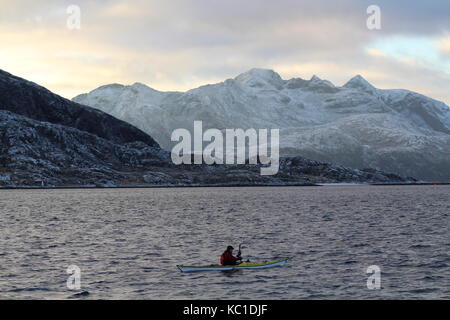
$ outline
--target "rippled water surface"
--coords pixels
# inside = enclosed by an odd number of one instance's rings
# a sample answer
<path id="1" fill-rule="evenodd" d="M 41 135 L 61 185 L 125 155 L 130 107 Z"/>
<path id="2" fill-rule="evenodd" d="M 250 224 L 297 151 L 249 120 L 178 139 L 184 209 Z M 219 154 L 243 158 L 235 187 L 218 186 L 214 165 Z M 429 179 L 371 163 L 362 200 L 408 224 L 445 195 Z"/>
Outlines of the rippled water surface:
<path id="1" fill-rule="evenodd" d="M 450 199 L 450 186 L 325 186 L 317 187 L 192 188 L 170 189 L 0 190 L 0 298 L 66 299 L 339 299 L 450 298 Z M 237 247 L 240 242 L 245 242 L 244 257 L 253 261 L 281 257 L 293 257 L 284 267 L 262 270 L 241 270 L 233 273 L 215 272 L 183 274 L 176 269 L 177 264 L 206 264 L 217 263 L 220 255 L 229 243 Z M 81 270 L 81 290 L 71 291 L 66 287 L 68 265 L 77 265 Z M 367 266 L 378 265 L 381 269 L 381 290 L 367 290 Z"/>

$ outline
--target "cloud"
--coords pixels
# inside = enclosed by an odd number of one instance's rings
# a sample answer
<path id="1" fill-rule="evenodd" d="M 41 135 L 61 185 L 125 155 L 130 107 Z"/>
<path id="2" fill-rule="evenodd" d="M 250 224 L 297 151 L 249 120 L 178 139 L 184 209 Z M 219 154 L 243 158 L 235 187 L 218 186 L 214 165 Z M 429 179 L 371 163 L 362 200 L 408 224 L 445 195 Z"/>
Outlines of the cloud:
<path id="1" fill-rule="evenodd" d="M 185 90 L 204 84 L 222 81 L 254 67 L 273 68 L 286 78 L 299 76 L 307 79 L 314 74 L 342 85 L 355 74 L 361 74 L 382 87 L 401 87 L 414 89 L 450 103 L 450 93 L 446 93 L 448 76 L 445 70 L 449 54 L 450 2 L 438 0 L 430 2 L 400 0 L 396 1 L 378 0 L 382 15 L 382 30 L 372 32 L 366 28 L 367 8 L 374 1 L 358 0 L 343 0 L 338 3 L 323 0 L 309 1 L 290 0 L 268 1 L 170 0 L 137 0 L 133 1 L 113 0 L 92 1 L 82 0 L 76 1 L 81 9 L 81 30 L 70 31 L 66 27 L 66 7 L 74 2 L 67 0 L 28 1 L 22 0 L 3 4 L 0 14 L 1 68 L 39 83 L 60 94 L 69 98 L 104 84 L 116 82 L 127 84 L 142 82 L 160 90 Z M 418 43 L 407 39 L 423 39 L 433 44 L 436 57 L 430 61 L 419 55 Z"/>
<path id="2" fill-rule="evenodd" d="M 444 36 L 446 37 L 442 37 L 439 41 L 439 49 L 441 54 L 449 58 L 450 58 L 450 36 Z"/>
<path id="3" fill-rule="evenodd" d="M 101 10 L 100 15 L 102 16 L 116 19 L 117 18 L 127 19 L 142 18 L 151 18 L 152 16 L 150 11 L 141 10 L 138 6 L 136 6 L 129 2 L 119 2 L 113 4 L 109 6 L 105 6 L 103 10 Z"/>

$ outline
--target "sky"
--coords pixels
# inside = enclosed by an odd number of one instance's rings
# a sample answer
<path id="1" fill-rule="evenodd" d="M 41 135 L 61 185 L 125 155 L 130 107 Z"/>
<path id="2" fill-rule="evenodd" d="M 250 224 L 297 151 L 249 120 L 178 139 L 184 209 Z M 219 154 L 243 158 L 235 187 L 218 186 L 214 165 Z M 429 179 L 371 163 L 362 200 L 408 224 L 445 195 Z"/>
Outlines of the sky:
<path id="1" fill-rule="evenodd" d="M 141 82 L 155 89 L 165 91 L 185 91 L 202 85 L 224 81 L 252 68 L 268 68 L 277 72 L 285 79 L 296 77 L 307 79 L 315 75 L 341 86 L 358 73 L 378 88 L 394 89 L 401 88 L 415 91 L 450 104 L 450 0 L 373 0 L 369 1 L 361 0 L 279 0 L 275 1 L 255 0 L 163 0 L 136 0 L 132 1 L 114 0 L 40 0 L 0 0 L 0 69 L 35 82 L 68 99 L 103 85 L 113 83 L 130 84 Z M 371 4 L 380 7 L 380 29 L 369 29 L 366 22 L 372 15 L 366 11 Z M 74 28 L 74 12 L 68 8 L 75 4 L 80 10 L 79 29 Z"/>

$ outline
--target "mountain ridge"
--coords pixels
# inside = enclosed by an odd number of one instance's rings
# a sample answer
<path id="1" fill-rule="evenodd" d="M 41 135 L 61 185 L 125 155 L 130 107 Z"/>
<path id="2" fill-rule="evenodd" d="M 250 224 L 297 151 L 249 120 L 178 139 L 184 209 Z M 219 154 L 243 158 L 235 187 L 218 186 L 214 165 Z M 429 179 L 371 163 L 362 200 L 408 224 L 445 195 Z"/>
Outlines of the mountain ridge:
<path id="1" fill-rule="evenodd" d="M 169 152 L 163 150 L 149 135 L 127 123 L 103 112 L 65 99 L 38 85 L 5 72 L 0 72 L 0 187 L 10 187 L 101 186 L 105 187 L 126 186 L 182 186 L 205 185 L 209 186 L 242 185 L 310 185 L 314 183 L 339 182 L 378 183 L 396 183 L 415 182 L 413 178 L 404 178 L 372 169 L 358 170 L 323 162 L 313 161 L 300 157 L 280 158 L 280 172 L 275 176 L 260 176 L 260 165 L 196 165 L 186 165 L 176 166 L 171 162 Z M 155 93 L 139 84 L 133 88 L 137 93 L 141 91 Z M 85 120 L 94 121 L 95 126 L 86 126 Z M 112 86 L 105 89 L 119 89 L 119 86 Z"/>
<path id="2" fill-rule="evenodd" d="M 56 123 L 86 131 L 106 139 L 112 138 L 116 142 L 123 143 L 135 141 L 141 141 L 152 146 L 157 146 L 157 143 L 146 134 L 140 130 L 123 121 L 104 113 L 99 113 L 97 109 L 82 105 L 71 101 L 55 94 L 47 89 L 32 82 L 13 75 L 0 69 L 0 109 L 7 110 L 27 117 L 35 120 Z M 104 125 L 107 123 L 112 125 Z"/>
<path id="3" fill-rule="evenodd" d="M 77 96 L 73 100 L 99 109 L 131 123 L 149 134 L 166 150 L 171 150 L 170 134 L 174 129 L 181 128 L 192 129 L 193 120 L 202 120 L 205 128 L 280 128 L 289 138 L 280 137 L 282 156 L 306 156 L 315 148 L 315 160 L 326 161 L 333 159 L 335 163 L 356 168 L 371 167 L 381 170 L 392 170 L 396 173 L 406 175 L 413 173 L 421 179 L 437 181 L 450 181 L 450 109 L 444 103 L 414 92 L 402 89 L 377 89 L 359 74 L 340 87 L 314 76 L 309 80 L 298 78 L 284 80 L 273 70 L 255 68 L 219 83 L 199 87 L 183 92 L 154 92 L 147 90 L 133 91 L 131 86 L 124 86 L 120 91 L 112 89 L 107 92 L 99 88 L 81 96 Z M 337 136 L 340 152 L 325 153 L 332 148 L 325 139 L 330 136 Z M 379 126 L 376 136 L 368 136 L 363 130 L 371 122 L 365 120 L 372 120 L 374 125 Z M 380 122 L 379 113 L 387 115 L 390 121 Z M 341 150 L 350 150 L 348 155 L 343 156 Z M 386 146 L 396 145 L 398 149 L 383 146 L 383 141 Z M 362 121 L 355 121 L 355 116 L 359 116 Z M 427 136 L 427 145 L 421 142 Z"/>

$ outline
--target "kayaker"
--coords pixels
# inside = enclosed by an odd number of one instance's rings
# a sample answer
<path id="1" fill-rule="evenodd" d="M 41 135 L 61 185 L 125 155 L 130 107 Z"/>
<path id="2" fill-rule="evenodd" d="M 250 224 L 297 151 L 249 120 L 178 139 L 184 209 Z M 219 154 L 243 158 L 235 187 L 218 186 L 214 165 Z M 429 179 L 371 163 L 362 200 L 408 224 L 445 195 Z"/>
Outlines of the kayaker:
<path id="1" fill-rule="evenodd" d="M 239 264 L 238 261 L 242 261 L 241 253 L 239 252 L 237 256 L 235 257 L 233 256 L 233 252 L 234 248 L 232 246 L 228 246 L 226 250 L 222 255 L 220 259 L 220 264 L 223 265 L 235 265 Z"/>

